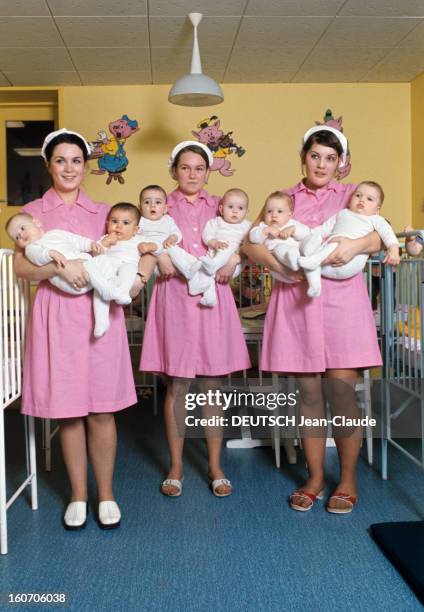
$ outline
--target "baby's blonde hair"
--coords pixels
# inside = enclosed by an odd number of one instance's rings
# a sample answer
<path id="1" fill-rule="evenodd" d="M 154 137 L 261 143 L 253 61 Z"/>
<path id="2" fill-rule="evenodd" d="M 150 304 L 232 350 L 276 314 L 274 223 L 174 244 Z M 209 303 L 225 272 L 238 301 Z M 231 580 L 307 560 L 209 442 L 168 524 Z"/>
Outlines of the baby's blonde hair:
<path id="1" fill-rule="evenodd" d="M 24 212 L 20 212 L 15 214 L 11 217 L 8 220 L 5 225 L 5 229 L 9 236 L 10 236 L 9 232 L 9 228 L 13 220 L 18 219 L 16 218 L 21 217 L 25 219 L 33 221 L 34 220 L 32 216 L 32 215 L 29 214 Z"/>
<path id="2" fill-rule="evenodd" d="M 223 204 L 226 197 L 231 193 L 237 194 L 245 198 L 246 202 L 246 206 L 248 207 L 249 203 L 249 198 L 246 192 L 243 190 L 239 188 L 229 188 L 223 195 L 220 201 L 220 204 Z"/>
<path id="3" fill-rule="evenodd" d="M 294 200 L 290 195 L 280 191 L 275 191 L 268 195 L 262 208 L 258 216 L 257 221 L 260 222 L 264 222 L 266 210 L 268 203 L 271 198 L 279 199 L 287 201 L 289 205 L 290 211 L 293 212 L 294 208 Z"/>

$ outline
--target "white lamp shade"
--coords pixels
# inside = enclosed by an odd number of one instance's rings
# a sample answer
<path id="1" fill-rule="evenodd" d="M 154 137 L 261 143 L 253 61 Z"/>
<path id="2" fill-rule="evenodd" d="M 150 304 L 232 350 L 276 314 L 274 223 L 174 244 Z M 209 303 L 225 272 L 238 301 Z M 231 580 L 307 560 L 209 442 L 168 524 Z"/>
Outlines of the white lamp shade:
<path id="1" fill-rule="evenodd" d="M 171 103 L 184 106 L 207 106 L 219 104 L 224 101 L 224 95 L 219 85 L 211 78 L 201 73 L 193 74 L 194 73 L 185 75 L 179 79 L 171 89 L 169 93 L 168 99 Z"/>
<path id="2" fill-rule="evenodd" d="M 213 79 L 202 73 L 202 69 L 197 34 L 197 28 L 202 19 L 202 13 L 190 13 L 188 16 L 194 28 L 194 36 L 191 67 L 191 73 L 180 78 L 171 89 L 169 93 L 168 99 L 171 103 L 183 106 L 191 106 L 195 107 L 216 105 L 224 101 L 224 96 L 220 87 Z"/>

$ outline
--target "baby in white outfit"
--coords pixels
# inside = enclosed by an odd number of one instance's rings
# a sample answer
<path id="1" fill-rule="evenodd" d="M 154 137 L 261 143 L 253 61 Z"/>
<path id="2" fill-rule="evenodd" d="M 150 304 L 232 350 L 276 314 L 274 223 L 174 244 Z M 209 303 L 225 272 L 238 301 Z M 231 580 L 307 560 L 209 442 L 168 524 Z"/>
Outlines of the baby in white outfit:
<path id="1" fill-rule="evenodd" d="M 399 249 L 399 243 L 389 223 L 378 214 L 384 199 L 384 193 L 380 185 L 372 181 L 364 181 L 358 185 L 350 200 L 348 207 L 328 219 L 324 224 L 311 230 L 311 234 L 303 242 L 301 248 L 304 256 L 300 257 L 299 262 L 304 271 L 309 284 L 308 295 L 313 298 L 321 294 L 321 275 L 333 279 L 347 279 L 357 274 L 363 270 L 369 255 L 365 254 L 356 255 L 349 263 L 339 266 L 325 265 L 321 267 L 321 263 L 337 248 L 338 243 L 328 241 L 337 237 L 347 237 L 353 239 L 361 238 L 373 231 L 377 231 L 387 250 L 383 263 L 391 265 L 398 265 L 400 260 Z"/>
<path id="2" fill-rule="evenodd" d="M 95 322 L 94 337 L 101 337 L 109 327 L 109 301 L 113 300 L 120 304 L 127 304 L 131 302 L 129 291 L 134 282 L 139 258 L 138 247 L 139 239 L 136 235 L 140 213 L 133 204 L 119 203 L 111 208 L 107 222 L 107 235 L 97 242 L 86 237 L 62 230 L 52 230 L 44 232 L 40 221 L 25 213 L 20 213 L 11 218 L 6 226 L 7 233 L 17 245 L 25 250 L 26 257 L 38 267 L 53 261 L 61 267 L 65 267 L 68 259 L 82 259 L 90 278 L 90 284 L 78 290 L 59 276 L 50 277 L 49 282 L 64 292 L 75 295 L 80 295 L 94 288 L 93 305 Z M 92 258 L 90 252 L 98 256 Z"/>
<path id="3" fill-rule="evenodd" d="M 191 295 L 203 293 L 200 303 L 205 306 L 214 306 L 217 302 L 215 282 L 215 275 L 218 270 L 228 263 L 232 255 L 237 252 L 251 226 L 251 222 L 246 219 L 248 208 L 248 195 L 242 190 L 235 187 L 225 192 L 219 205 L 220 215 L 208 221 L 205 226 L 202 235 L 202 240 L 208 248 L 207 254 L 198 258 L 192 265 L 191 270 L 197 271 L 189 282 L 189 291 Z M 234 276 L 240 274 L 240 266 L 237 266 Z"/>
<path id="4" fill-rule="evenodd" d="M 139 224 L 139 235 L 141 242 L 139 246 L 139 254 L 144 255 L 149 253 L 157 257 L 165 251 L 169 256 L 173 264 L 182 275 L 189 281 L 196 273 L 201 264 L 197 258 L 177 245 L 182 239 L 182 233 L 171 216 L 167 214 L 166 191 L 158 185 L 149 185 L 140 191 L 140 206 L 141 218 Z M 144 285 L 146 280 L 141 272 L 140 274 Z"/>
<path id="5" fill-rule="evenodd" d="M 299 270 L 300 244 L 303 239 L 310 234 L 310 229 L 305 225 L 293 219 L 294 202 L 291 196 L 276 190 L 268 196 L 259 216 L 260 223 L 251 229 L 249 235 L 250 241 L 255 244 L 264 244 L 280 263 L 295 271 Z"/>

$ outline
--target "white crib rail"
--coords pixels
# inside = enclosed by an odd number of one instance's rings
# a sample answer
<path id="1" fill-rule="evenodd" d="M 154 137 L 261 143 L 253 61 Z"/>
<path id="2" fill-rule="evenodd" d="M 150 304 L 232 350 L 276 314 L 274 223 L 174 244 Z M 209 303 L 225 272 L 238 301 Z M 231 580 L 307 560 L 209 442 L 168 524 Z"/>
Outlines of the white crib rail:
<path id="1" fill-rule="evenodd" d="M 27 477 L 7 502 L 6 493 L 5 435 L 4 426 L 4 409 L 21 396 L 22 386 L 22 366 L 23 348 L 30 295 L 28 282 L 16 279 L 13 268 L 13 251 L 0 248 L 0 389 L 1 408 L 0 413 L 0 552 L 5 555 L 8 551 L 7 532 L 7 510 L 28 485 L 31 485 L 31 501 L 32 509 L 36 510 L 38 506 L 37 494 L 36 460 L 34 419 L 25 417 L 25 432 Z"/>

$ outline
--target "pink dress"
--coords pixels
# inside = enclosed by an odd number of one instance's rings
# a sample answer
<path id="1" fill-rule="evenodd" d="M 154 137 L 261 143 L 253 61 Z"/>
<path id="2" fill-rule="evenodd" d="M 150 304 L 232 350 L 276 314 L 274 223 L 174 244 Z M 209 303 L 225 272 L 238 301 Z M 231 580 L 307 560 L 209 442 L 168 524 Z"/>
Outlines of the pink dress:
<path id="1" fill-rule="evenodd" d="M 261 369 L 268 371 L 301 373 L 322 372 L 328 369 L 368 368 L 382 364 L 371 307 L 362 272 L 351 279 L 333 280 L 322 278 L 322 292 L 319 298 L 309 298 L 306 293 L 306 282 L 293 285 L 276 282 L 268 305 L 264 328 L 263 345 L 260 364 Z M 286 192 L 295 199 L 294 219 L 313 227 L 319 225 L 346 206 L 356 186 L 331 181 L 326 188 L 311 191 L 301 182 Z"/>
<path id="2" fill-rule="evenodd" d="M 110 316 L 110 328 L 102 338 L 94 339 L 93 332 L 92 292 L 77 296 L 68 295 L 55 288 L 47 280 L 39 283 L 32 307 L 27 335 L 23 374 L 22 413 L 47 418 L 65 418 L 85 416 L 89 413 L 102 413 L 118 411 L 137 402 L 122 308 L 111 303 Z M 22 210 L 41 220 L 44 230 L 59 229 L 76 232 L 96 240 L 104 233 L 107 214 L 110 209 L 106 204 L 95 203 L 80 190 L 77 202 L 71 206 L 65 204 L 54 190 L 50 189 L 41 198 L 26 205 Z"/>
<path id="3" fill-rule="evenodd" d="M 147 318 L 139 370 L 163 373 L 173 377 L 193 378 L 197 375 L 217 376 L 249 368 L 250 362 L 231 288 L 227 285 L 217 284 L 217 305 L 211 308 L 199 305 L 200 296 L 189 296 L 186 279 L 178 277 L 165 281 L 157 281 L 152 295 Z M 180 191 L 176 190 L 168 196 L 168 210 L 181 230 L 183 237 L 181 246 L 190 253 L 197 256 L 206 254 L 206 248 L 202 241 L 202 231 L 207 221 L 217 215 L 219 199 L 202 190 L 194 203 L 189 202 Z"/>

